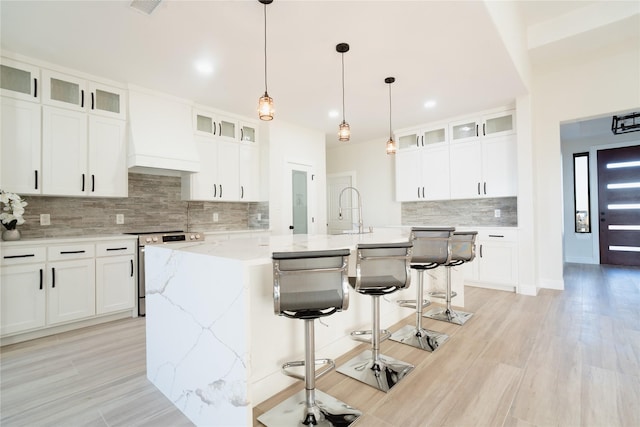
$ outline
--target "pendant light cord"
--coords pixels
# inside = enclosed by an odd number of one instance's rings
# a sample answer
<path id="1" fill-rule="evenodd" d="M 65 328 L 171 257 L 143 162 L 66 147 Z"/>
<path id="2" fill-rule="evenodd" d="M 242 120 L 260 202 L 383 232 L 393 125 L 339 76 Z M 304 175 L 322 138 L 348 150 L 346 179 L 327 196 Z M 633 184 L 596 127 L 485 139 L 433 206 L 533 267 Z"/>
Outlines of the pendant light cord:
<path id="1" fill-rule="evenodd" d="M 269 93 L 268 92 L 267 87 L 267 26 L 266 9 L 267 5 L 268 4 L 264 3 L 264 64 L 265 86 L 265 94 Z"/>
<path id="2" fill-rule="evenodd" d="M 392 139 L 392 114 L 391 87 L 391 83 L 389 83 L 389 125 L 390 139 Z"/>
<path id="3" fill-rule="evenodd" d="M 341 53 L 342 65 L 342 97 L 343 117 L 343 124 L 345 121 L 345 94 L 344 75 L 344 53 Z"/>

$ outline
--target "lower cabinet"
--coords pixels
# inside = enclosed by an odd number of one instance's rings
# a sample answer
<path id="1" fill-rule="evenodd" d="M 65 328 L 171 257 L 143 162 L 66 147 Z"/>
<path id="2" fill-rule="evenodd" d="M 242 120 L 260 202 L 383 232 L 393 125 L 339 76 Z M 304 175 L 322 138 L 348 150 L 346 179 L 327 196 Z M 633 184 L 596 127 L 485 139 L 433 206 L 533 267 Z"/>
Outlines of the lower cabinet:
<path id="1" fill-rule="evenodd" d="M 133 312 L 135 308 L 136 294 L 136 274 L 135 255 L 137 241 L 135 237 L 121 240 L 112 240 L 95 243 L 42 244 L 37 246 L 2 246 L 0 285 L 0 336 L 4 337 L 50 329 L 62 325 L 68 325 L 110 314 Z"/>
<path id="2" fill-rule="evenodd" d="M 517 255 L 518 251 L 517 230 L 509 228 L 484 230 L 479 231 L 476 242 L 476 257 L 474 261 L 464 265 L 465 276 L 465 280 L 482 284 L 514 287 L 518 284 L 518 262 Z"/>

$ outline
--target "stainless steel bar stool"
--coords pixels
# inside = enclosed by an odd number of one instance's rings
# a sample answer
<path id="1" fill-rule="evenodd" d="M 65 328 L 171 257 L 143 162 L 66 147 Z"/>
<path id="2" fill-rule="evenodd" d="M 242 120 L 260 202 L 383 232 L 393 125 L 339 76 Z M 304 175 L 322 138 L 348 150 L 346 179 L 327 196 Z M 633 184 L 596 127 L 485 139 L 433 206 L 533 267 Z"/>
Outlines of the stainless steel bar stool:
<path id="1" fill-rule="evenodd" d="M 372 329 L 365 331 L 355 331 L 351 333 L 353 338 L 362 341 L 371 343 L 371 350 L 367 350 L 339 367 L 337 371 L 365 383 L 382 391 L 387 392 L 411 371 L 415 367 L 408 363 L 380 354 L 380 343 L 385 340 L 391 335 L 388 330 L 380 330 L 380 297 L 392 293 L 409 286 L 411 278 L 410 271 L 410 264 L 413 242 L 403 242 L 399 243 L 369 244 L 359 244 L 357 248 L 356 277 L 348 278 L 357 293 L 372 296 Z"/>
<path id="2" fill-rule="evenodd" d="M 349 304 L 348 292 L 348 265 L 349 249 L 294 252 L 277 252 L 272 254 L 274 285 L 274 314 L 291 318 L 305 320 L 305 361 L 288 362 L 282 365 L 283 374 L 305 381 L 305 389 L 258 417 L 258 421 L 267 426 L 275 427 L 309 425 L 318 426 L 348 426 L 360 417 L 361 412 L 315 388 L 315 379 L 330 371 L 335 365 L 334 361 L 329 359 L 315 359 L 315 347 L 314 320 L 347 309 Z M 288 368 L 304 366 L 304 376 L 293 372 Z M 322 371 L 316 374 L 315 365 L 327 365 Z"/>
<path id="3" fill-rule="evenodd" d="M 397 302 L 402 306 L 416 309 L 416 326 L 406 325 L 391 336 L 392 340 L 428 351 L 435 351 L 450 337 L 446 334 L 431 330 L 422 327 L 423 309 L 430 305 L 430 301 L 424 299 L 424 274 L 426 270 L 433 269 L 448 263 L 451 255 L 450 251 L 449 240 L 455 229 L 454 227 L 412 227 L 409 241 L 413 242 L 413 251 L 410 266 L 417 271 L 419 280 L 416 289 L 416 300 L 401 300 Z"/>
<path id="4" fill-rule="evenodd" d="M 475 257 L 475 240 L 477 235 L 477 231 L 468 231 L 466 232 L 454 232 L 450 240 L 451 254 L 451 260 L 445 265 L 446 269 L 446 290 L 444 293 L 440 292 L 433 292 L 429 294 L 432 296 L 444 297 L 447 305 L 443 308 L 434 308 L 423 315 L 430 318 L 460 325 L 463 325 L 473 314 L 461 311 L 454 311 L 451 307 L 451 299 L 457 295 L 456 293 L 451 290 L 451 268 L 464 263 L 472 261 Z"/>

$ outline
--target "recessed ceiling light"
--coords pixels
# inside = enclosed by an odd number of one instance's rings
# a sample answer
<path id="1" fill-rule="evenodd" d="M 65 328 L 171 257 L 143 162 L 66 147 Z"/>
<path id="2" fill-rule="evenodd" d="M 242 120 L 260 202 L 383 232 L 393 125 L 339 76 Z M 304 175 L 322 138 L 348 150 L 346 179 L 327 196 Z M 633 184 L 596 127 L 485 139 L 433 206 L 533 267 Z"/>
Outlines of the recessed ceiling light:
<path id="1" fill-rule="evenodd" d="M 435 100 L 429 100 L 424 103 L 424 108 L 434 108 L 437 104 Z"/>
<path id="2" fill-rule="evenodd" d="M 330 110 L 328 114 L 329 116 L 329 117 L 333 118 L 338 117 L 340 113 L 338 112 L 340 111 L 335 110 L 331 110 L 331 112 Z"/>
<path id="3" fill-rule="evenodd" d="M 204 60 L 200 60 L 195 63 L 195 67 L 198 72 L 202 74 L 207 75 L 211 74 L 213 71 L 213 66 L 210 61 Z"/>

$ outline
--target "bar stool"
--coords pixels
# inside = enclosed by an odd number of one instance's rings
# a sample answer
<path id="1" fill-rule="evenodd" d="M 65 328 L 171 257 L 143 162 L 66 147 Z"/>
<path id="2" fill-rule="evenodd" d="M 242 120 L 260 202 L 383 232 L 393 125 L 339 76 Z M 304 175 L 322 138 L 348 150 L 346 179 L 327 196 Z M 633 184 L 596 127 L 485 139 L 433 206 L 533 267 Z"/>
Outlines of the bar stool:
<path id="1" fill-rule="evenodd" d="M 416 312 L 416 326 L 407 325 L 390 336 L 392 340 L 428 351 L 435 351 L 450 337 L 446 334 L 431 330 L 422 327 L 423 309 L 430 305 L 430 301 L 424 299 L 424 274 L 426 270 L 433 269 L 446 264 L 450 261 L 450 253 L 449 240 L 455 229 L 454 227 L 412 227 L 409 241 L 413 241 L 413 251 L 410 266 L 418 272 L 418 284 L 416 288 L 416 300 L 401 300 L 397 302 L 403 307 L 415 308 Z"/>
<path id="2" fill-rule="evenodd" d="M 454 311 L 451 307 L 451 299 L 457 295 L 451 288 L 451 268 L 473 260 L 475 257 L 475 240 L 477 235 L 477 231 L 468 231 L 466 232 L 454 232 L 450 240 L 451 254 L 451 260 L 445 265 L 446 269 L 446 292 L 431 292 L 430 295 L 438 297 L 445 298 L 446 304 L 445 308 L 434 308 L 423 315 L 430 318 L 460 325 L 463 325 L 473 314 L 461 311 Z"/>
<path id="3" fill-rule="evenodd" d="M 351 333 L 353 338 L 362 341 L 371 343 L 371 350 L 366 350 L 337 369 L 337 371 L 356 379 L 382 391 L 387 392 L 415 367 L 411 364 L 380 354 L 380 343 L 385 340 L 391 335 L 388 330 L 380 330 L 380 297 L 408 287 L 410 283 L 410 263 L 413 242 L 403 242 L 399 243 L 371 244 L 359 244 L 357 248 L 356 277 L 349 277 L 350 283 L 357 293 L 372 296 L 372 329 L 364 331 L 355 331 Z"/>
<path id="4" fill-rule="evenodd" d="M 348 263 L 349 249 L 297 252 L 276 252 L 272 254 L 274 285 L 274 314 L 291 318 L 305 320 L 305 361 L 288 362 L 282 365 L 283 374 L 305 381 L 305 389 L 258 417 L 258 421 L 266 425 L 274 427 L 308 425 L 337 426 L 350 426 L 362 413 L 346 404 L 320 391 L 315 389 L 315 380 L 335 367 L 334 361 L 330 359 L 315 359 L 315 347 L 314 320 L 348 308 Z M 288 368 L 304 366 L 304 375 L 299 375 Z M 315 365 L 327 365 L 322 371 L 316 374 Z"/>

